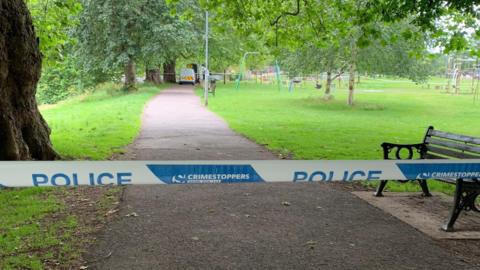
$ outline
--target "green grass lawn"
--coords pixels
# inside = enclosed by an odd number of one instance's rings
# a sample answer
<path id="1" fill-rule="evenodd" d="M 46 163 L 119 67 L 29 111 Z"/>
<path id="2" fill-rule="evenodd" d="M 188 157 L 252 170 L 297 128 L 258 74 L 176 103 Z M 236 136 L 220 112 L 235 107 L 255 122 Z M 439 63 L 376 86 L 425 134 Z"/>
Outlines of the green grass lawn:
<path id="1" fill-rule="evenodd" d="M 75 211 L 71 209 L 91 202 L 91 198 L 84 195 L 86 190 L 55 188 L 23 188 L 4 190 L 0 191 L 0 230 L 0 269 L 4 270 L 15 269 L 71 269 L 71 266 L 78 266 L 81 262 L 82 252 L 91 239 L 84 236 L 95 231 L 95 225 L 105 220 L 104 214 L 115 205 L 117 195 L 120 190 L 116 188 L 103 188 L 94 192 L 99 196 L 95 201 L 95 206 L 88 206 L 88 213 Z"/>
<path id="2" fill-rule="evenodd" d="M 428 89 L 405 80 L 385 79 L 372 80 L 362 78 L 355 95 L 355 104 L 352 108 L 346 105 L 347 92 L 345 82 L 334 90 L 335 100 L 326 102 L 322 98 L 323 92 L 315 89 L 312 85 L 299 85 L 290 93 L 285 87 L 279 92 L 276 86 L 243 81 L 239 90 L 235 90 L 234 84 L 218 84 L 216 96 L 209 99 L 209 108 L 224 118 L 234 130 L 271 149 L 287 156 L 291 156 L 295 159 L 382 159 L 381 142 L 406 143 L 417 143 L 421 141 L 428 126 L 432 125 L 437 129 L 461 133 L 469 135 L 480 136 L 480 127 L 478 118 L 480 114 L 480 100 L 475 104 L 471 95 L 459 95 L 441 94 L 440 90 Z M 417 185 L 389 185 L 392 190 L 418 190 Z M 450 191 L 450 187 L 437 183 L 431 183 L 435 190 Z"/>
<path id="3" fill-rule="evenodd" d="M 76 216 L 68 211 L 63 199 L 71 197 L 78 190 L 68 189 L 28 188 L 26 189 L 16 189 L 0 190 L 0 269 L 40 269 L 61 267 L 66 270 L 70 264 L 75 262 L 82 253 L 77 248 L 82 248 L 81 244 L 84 239 L 78 239 L 72 234 L 79 229 L 77 225 L 81 220 Z M 109 84 L 98 88 L 94 93 L 80 97 L 76 97 L 56 105 L 44 107 L 40 110 L 53 131 L 51 136 L 54 147 L 64 158 L 73 159 L 104 159 L 121 150 L 123 146 L 129 144 L 139 132 L 143 107 L 147 101 L 162 89 L 146 85 L 140 86 L 139 91 L 128 94 L 121 93 L 120 86 Z M 108 190 L 91 211 L 102 211 L 101 216 L 111 204 L 112 194 L 116 190 Z M 76 203 L 82 203 L 83 199 Z"/>
<path id="4" fill-rule="evenodd" d="M 2 218 L 0 220 L 0 269 L 42 269 L 42 260 L 50 259 L 53 254 L 46 252 L 42 258 L 37 258 L 33 255 L 34 251 L 42 249 L 46 250 L 58 245 L 62 241 L 62 237 L 57 235 L 56 230 L 68 224 L 62 224 L 68 220 L 62 220 L 54 226 L 48 227 L 44 227 L 42 223 L 43 218 L 50 213 L 60 211 L 63 207 L 53 198 L 48 198 L 48 190 L 35 188 L 0 191 L 0 215 Z M 76 221 L 72 220 L 73 226 Z"/>
<path id="5" fill-rule="evenodd" d="M 42 113 L 52 130 L 51 139 L 55 149 L 66 159 L 87 159 L 100 160 L 110 157 L 112 153 L 122 151 L 123 147 L 131 142 L 137 134 L 140 128 L 142 111 L 145 104 L 149 99 L 159 92 L 159 88 L 151 86 L 141 86 L 139 91 L 126 95 L 122 93 L 121 86 L 109 84 L 103 86 L 92 94 L 82 97 L 74 98 L 52 107 L 43 109 Z"/>

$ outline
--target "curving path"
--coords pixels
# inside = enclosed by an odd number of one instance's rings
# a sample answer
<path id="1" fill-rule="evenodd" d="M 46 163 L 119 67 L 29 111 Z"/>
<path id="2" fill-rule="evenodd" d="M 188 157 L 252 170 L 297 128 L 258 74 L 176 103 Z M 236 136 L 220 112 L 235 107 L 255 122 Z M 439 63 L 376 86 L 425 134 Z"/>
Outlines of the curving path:
<path id="1" fill-rule="evenodd" d="M 126 188 L 125 199 L 118 218 L 99 235 L 97 243 L 90 248 L 89 261 L 95 261 L 88 269 L 314 269 L 474 269 L 439 246 L 431 239 L 406 224 L 359 199 L 348 192 L 339 191 L 325 184 L 315 183 L 289 184 L 274 184 L 204 185 L 182 186 L 134 186 Z M 145 109 L 141 134 L 128 149 L 125 159 L 150 159 L 173 160 L 206 159 L 275 159 L 274 155 L 243 137 L 232 132 L 224 121 L 200 105 L 200 101 L 191 88 L 178 86 L 164 91 L 152 100 Z M 138 217 L 125 217 L 134 211 Z M 284 206 L 286 200 L 291 206 Z"/>

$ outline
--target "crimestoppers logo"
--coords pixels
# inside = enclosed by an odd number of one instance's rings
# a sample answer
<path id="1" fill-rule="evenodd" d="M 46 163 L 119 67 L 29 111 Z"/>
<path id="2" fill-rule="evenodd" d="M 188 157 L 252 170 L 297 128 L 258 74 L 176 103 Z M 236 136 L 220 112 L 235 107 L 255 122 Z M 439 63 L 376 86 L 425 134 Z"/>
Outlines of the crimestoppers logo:
<path id="1" fill-rule="evenodd" d="M 439 164 L 425 163 L 410 164 L 401 163 L 397 163 L 397 165 L 407 180 L 432 179 L 437 179 L 466 178 L 464 179 L 480 178 L 480 163 L 443 163 Z"/>
<path id="2" fill-rule="evenodd" d="M 251 165 L 181 165 L 174 164 L 170 165 L 163 165 L 149 164 L 147 166 L 152 173 L 161 181 L 167 184 L 189 184 L 212 183 L 235 183 L 258 182 L 262 182 L 264 181 L 258 173 L 253 169 Z"/>

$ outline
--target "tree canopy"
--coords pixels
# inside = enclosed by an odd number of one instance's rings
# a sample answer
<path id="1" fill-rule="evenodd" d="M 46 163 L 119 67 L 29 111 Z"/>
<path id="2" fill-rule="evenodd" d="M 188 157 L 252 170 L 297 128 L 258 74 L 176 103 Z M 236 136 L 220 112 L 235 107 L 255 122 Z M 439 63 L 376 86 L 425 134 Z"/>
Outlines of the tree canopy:
<path id="1" fill-rule="evenodd" d="M 425 80 L 428 76 L 428 48 L 441 47 L 445 52 L 470 49 L 472 53 L 478 53 L 479 48 L 474 45 L 480 31 L 480 8 L 475 0 L 457 1 L 450 0 L 440 1 L 385 1 L 381 0 L 341 1 L 328 0 L 324 1 L 296 0 L 248 1 L 234 0 L 230 1 L 212 0 L 201 2 L 204 7 L 215 11 L 218 15 L 217 20 L 230 22 L 241 33 L 262 33 L 268 46 L 277 57 L 286 56 L 284 61 L 291 70 L 312 71 L 323 71 L 329 73 L 343 73 L 347 68 L 351 78 L 358 71 L 388 74 L 393 74 L 419 81 Z M 354 84 L 350 83 L 350 95 L 348 103 L 352 104 Z"/>

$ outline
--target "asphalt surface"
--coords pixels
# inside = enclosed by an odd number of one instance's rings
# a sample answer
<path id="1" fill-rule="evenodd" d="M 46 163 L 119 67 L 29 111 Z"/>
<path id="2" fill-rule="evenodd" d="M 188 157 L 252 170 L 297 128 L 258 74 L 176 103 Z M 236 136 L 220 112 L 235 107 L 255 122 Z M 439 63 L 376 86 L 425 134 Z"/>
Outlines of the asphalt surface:
<path id="1" fill-rule="evenodd" d="M 142 130 L 135 142 L 127 150 L 126 155 L 121 159 L 156 160 L 202 160 L 263 159 L 275 159 L 276 157 L 264 148 L 233 132 L 222 119 L 202 106 L 198 97 L 194 94 L 192 86 L 179 86 L 164 91 L 146 105 L 142 121 Z"/>
<path id="2" fill-rule="evenodd" d="M 474 269 L 470 265 L 458 259 L 431 239 L 406 224 L 350 194 L 321 183 L 282 183 L 278 184 L 249 184 L 154 186 L 131 186 L 126 189 L 123 203 L 118 218 L 101 232 L 95 245 L 89 248 L 89 269 Z M 274 155 L 259 146 L 232 132 L 222 120 L 202 106 L 190 87 L 176 87 L 165 91 L 148 103 L 144 115 L 142 132 L 123 158 L 128 159 L 178 160 L 201 159 L 275 159 Z"/>

